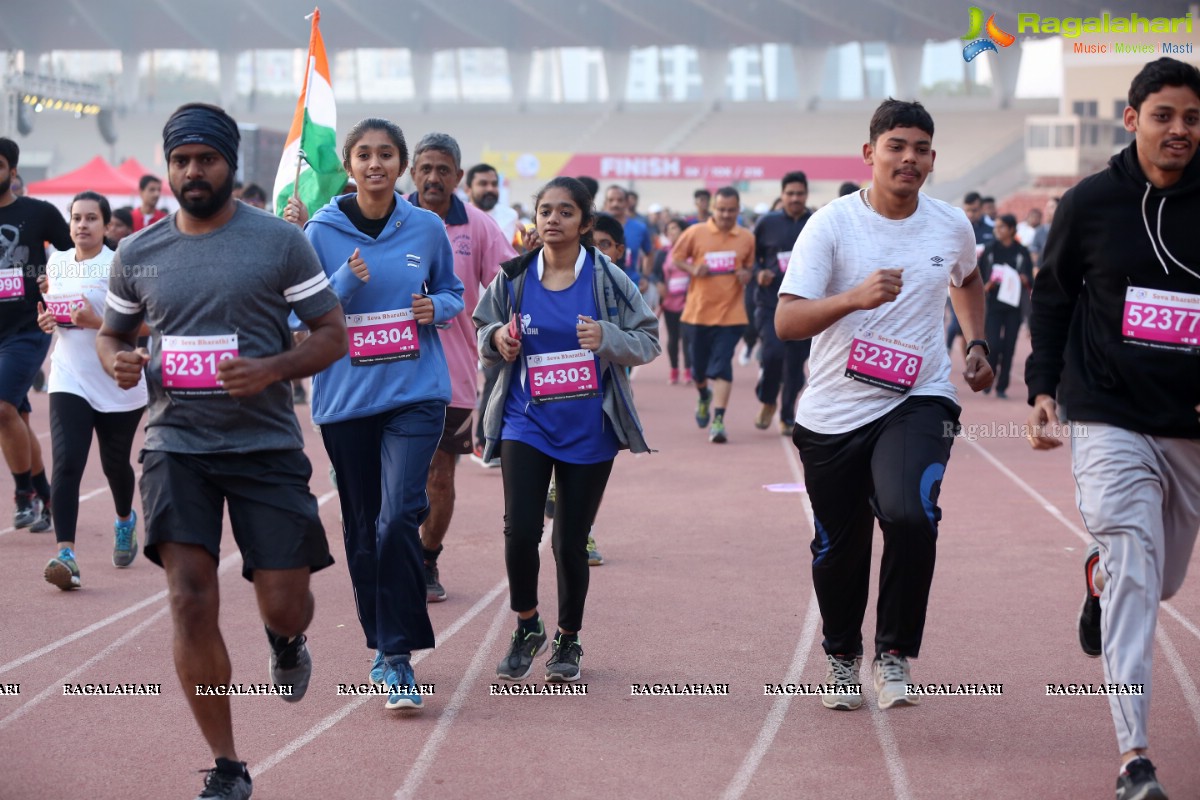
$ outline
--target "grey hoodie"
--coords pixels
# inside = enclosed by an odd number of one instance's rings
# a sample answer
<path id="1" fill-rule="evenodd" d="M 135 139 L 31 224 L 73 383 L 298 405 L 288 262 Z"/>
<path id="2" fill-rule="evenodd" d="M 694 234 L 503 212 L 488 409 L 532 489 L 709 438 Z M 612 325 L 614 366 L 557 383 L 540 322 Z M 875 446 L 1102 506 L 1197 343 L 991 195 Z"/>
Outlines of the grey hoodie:
<path id="1" fill-rule="evenodd" d="M 647 364 L 662 352 L 658 337 L 658 320 L 644 302 L 636 285 L 599 250 L 591 248 L 594 261 L 594 292 L 602 334 L 601 346 L 596 352 L 604 381 L 603 410 L 614 429 L 622 448 L 635 453 L 650 452 L 633 403 L 633 392 L 624 368 Z M 529 268 L 535 264 L 540 248 L 501 264 L 501 272 L 485 292 L 473 314 L 478 336 L 478 350 L 484 366 L 493 366 L 504 362 L 492 341 L 495 330 L 510 321 L 514 312 L 514 300 L 521 292 Z M 514 369 L 502 369 L 484 412 L 484 459 L 496 456 L 503 427 L 504 407 Z"/>

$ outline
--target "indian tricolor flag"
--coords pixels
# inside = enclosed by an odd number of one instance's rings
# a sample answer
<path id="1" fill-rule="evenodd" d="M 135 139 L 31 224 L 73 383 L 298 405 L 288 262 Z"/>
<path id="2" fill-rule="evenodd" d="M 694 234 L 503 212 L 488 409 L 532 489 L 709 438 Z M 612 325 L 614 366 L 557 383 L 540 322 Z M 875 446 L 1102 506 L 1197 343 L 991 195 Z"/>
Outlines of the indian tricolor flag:
<path id="1" fill-rule="evenodd" d="M 311 16 L 311 30 L 305 80 L 284 149 L 274 186 L 275 210 L 280 216 L 289 198 L 295 193 L 312 214 L 337 194 L 347 180 L 336 147 L 336 110 L 327 56 L 319 28 L 320 12 L 315 9 Z"/>

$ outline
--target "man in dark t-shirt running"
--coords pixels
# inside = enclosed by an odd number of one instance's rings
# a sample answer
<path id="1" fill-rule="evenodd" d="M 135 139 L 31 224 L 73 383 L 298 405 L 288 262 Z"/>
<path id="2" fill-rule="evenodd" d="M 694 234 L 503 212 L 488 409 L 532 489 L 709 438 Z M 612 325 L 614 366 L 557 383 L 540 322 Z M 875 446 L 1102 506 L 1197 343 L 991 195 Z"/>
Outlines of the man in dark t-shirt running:
<path id="1" fill-rule="evenodd" d="M 314 251 L 296 226 L 231 199 L 239 135 L 235 121 L 214 105 L 188 104 L 175 111 L 163 130 L 170 185 L 181 210 L 120 244 L 112 265 L 105 320 L 96 345 L 103 365 L 123 389 L 135 384 L 145 366 L 149 398 L 141 487 L 146 526 L 145 556 L 166 569 L 173 618 L 176 669 L 194 716 L 216 760 L 202 798 L 249 799 L 252 781 L 234 748 L 229 702 L 231 665 L 218 625 L 218 557 L 226 501 L 245 579 L 252 580 L 271 649 L 271 679 L 275 692 L 293 703 L 303 697 L 312 671 L 304 634 L 314 614 L 309 574 L 333 563 L 308 483 L 312 471 L 291 402 L 290 381 L 322 370 L 347 352 L 344 317 Z M 292 311 L 309 326 L 312 335 L 293 349 L 287 320 Z M 151 330 L 150 350 L 136 348 L 136 331 L 144 320 Z"/>

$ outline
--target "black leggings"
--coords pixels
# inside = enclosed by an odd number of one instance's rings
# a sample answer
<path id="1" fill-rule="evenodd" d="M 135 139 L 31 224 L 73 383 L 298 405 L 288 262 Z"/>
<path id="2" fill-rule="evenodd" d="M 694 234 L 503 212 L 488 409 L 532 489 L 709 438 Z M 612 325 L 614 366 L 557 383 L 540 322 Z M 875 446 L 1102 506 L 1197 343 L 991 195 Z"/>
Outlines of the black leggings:
<path id="1" fill-rule="evenodd" d="M 679 369 L 679 354 L 681 342 L 683 346 L 684 369 L 690 369 L 690 338 L 686 335 L 687 328 L 681 326 L 682 311 L 676 312 L 669 311 L 664 309 L 663 314 L 667 330 L 667 352 L 671 369 Z"/>
<path id="2" fill-rule="evenodd" d="M 53 462 L 51 508 L 57 542 L 74 542 L 78 518 L 80 486 L 91 446 L 93 429 L 97 435 L 102 468 L 108 481 L 117 515 L 126 518 L 131 511 L 135 485 L 134 471 L 130 461 L 133 441 L 139 429 L 144 408 L 126 412 L 105 413 L 94 410 L 84 398 L 67 392 L 52 392 L 49 399 Z"/>
<path id="3" fill-rule="evenodd" d="M 531 446 L 514 440 L 502 440 L 500 449 L 505 501 L 505 560 L 509 582 L 511 610 L 518 612 L 530 611 L 538 606 L 539 545 L 544 527 L 543 507 L 552 472 L 555 478 L 556 498 L 552 542 L 557 568 L 558 608 L 558 626 L 569 633 L 581 630 L 589 579 L 587 538 L 598 511 L 613 464 L 613 460 L 592 464 L 572 464 L 554 459 Z"/>

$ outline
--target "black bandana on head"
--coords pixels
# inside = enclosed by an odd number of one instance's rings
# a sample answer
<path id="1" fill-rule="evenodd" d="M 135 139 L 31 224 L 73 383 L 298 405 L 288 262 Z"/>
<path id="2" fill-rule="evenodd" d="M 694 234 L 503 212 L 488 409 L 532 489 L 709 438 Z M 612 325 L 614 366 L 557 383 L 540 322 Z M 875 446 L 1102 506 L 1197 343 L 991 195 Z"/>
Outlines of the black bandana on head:
<path id="1" fill-rule="evenodd" d="M 183 105 L 175 111 L 163 128 L 163 153 L 168 159 L 173 149 L 182 145 L 200 144 L 212 147 L 226 160 L 232 173 L 237 170 L 240 135 L 236 122 L 223 109 L 212 105 L 196 103 Z"/>

